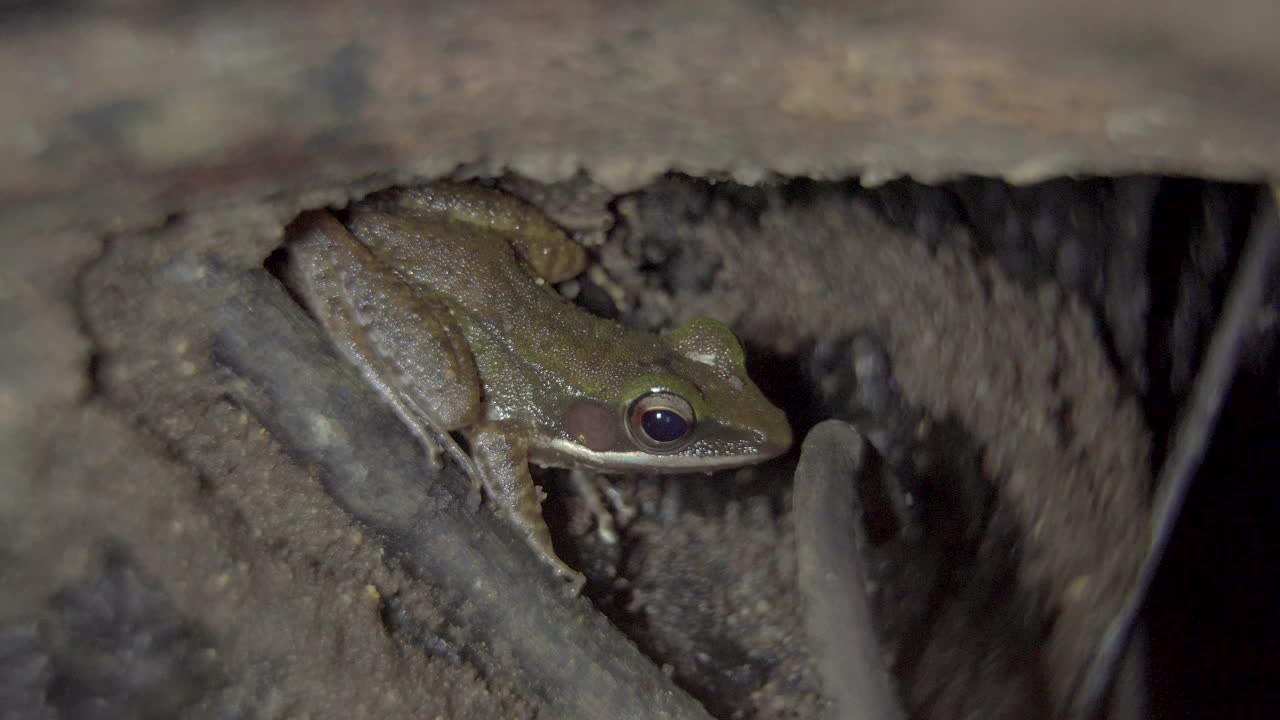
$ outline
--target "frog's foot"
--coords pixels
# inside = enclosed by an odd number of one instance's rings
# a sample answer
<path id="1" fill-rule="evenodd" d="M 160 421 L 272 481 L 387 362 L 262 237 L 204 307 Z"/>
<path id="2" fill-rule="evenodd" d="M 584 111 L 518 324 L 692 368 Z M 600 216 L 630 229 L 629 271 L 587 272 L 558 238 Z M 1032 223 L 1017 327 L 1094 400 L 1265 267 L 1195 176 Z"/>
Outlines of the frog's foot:
<path id="1" fill-rule="evenodd" d="M 596 525 L 597 535 L 603 543 L 612 545 L 618 542 L 617 524 L 615 524 L 615 514 L 621 525 L 625 526 L 635 515 L 635 510 L 627 504 L 620 494 L 602 476 L 589 471 L 574 469 L 570 471 L 570 478 L 577 492 L 584 502 Z"/>
<path id="2" fill-rule="evenodd" d="M 458 444 L 452 436 L 446 434 L 442 437 L 429 427 L 418 423 L 408 423 L 424 450 L 433 470 L 437 475 L 444 467 L 444 456 L 446 451 L 469 479 L 471 487 L 467 497 L 467 504 L 473 511 L 479 509 L 482 501 L 482 482 L 473 460 Z"/>
<path id="3" fill-rule="evenodd" d="M 576 597 L 581 593 L 586 581 L 585 576 L 564 563 L 549 547 L 544 547 L 542 541 L 529 538 L 530 544 L 544 562 L 549 565 L 558 578 L 565 583 L 566 591 L 569 597 Z M 549 534 L 545 542 L 550 540 Z"/>
<path id="4" fill-rule="evenodd" d="M 535 553 L 561 580 L 565 581 L 569 596 L 574 597 L 580 593 L 585 583 L 585 577 L 564 562 L 555 552 L 547 526 L 540 513 L 535 516 L 523 516 L 513 515 L 510 520 L 518 526 L 528 545 Z"/>

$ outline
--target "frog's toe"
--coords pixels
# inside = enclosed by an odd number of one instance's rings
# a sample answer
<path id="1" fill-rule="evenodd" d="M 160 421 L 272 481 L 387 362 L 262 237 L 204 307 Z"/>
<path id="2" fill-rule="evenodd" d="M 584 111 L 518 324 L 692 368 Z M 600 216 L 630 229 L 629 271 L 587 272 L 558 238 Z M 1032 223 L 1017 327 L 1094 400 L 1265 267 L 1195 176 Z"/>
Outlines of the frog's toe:
<path id="1" fill-rule="evenodd" d="M 562 568 L 558 568 L 557 573 L 560 579 L 564 581 L 567 593 L 571 599 L 580 595 L 582 590 L 585 585 L 586 579 L 583 574 L 565 566 Z"/>
<path id="2" fill-rule="evenodd" d="M 597 535 L 601 542 L 607 545 L 616 545 L 620 540 L 611 516 L 606 515 L 596 517 L 597 527 Z"/>
<path id="3" fill-rule="evenodd" d="M 543 546 L 538 542 L 535 547 L 541 558 L 556 575 L 558 579 L 564 582 L 569 597 L 575 597 L 579 595 L 585 584 L 586 580 L 584 575 L 571 567 L 550 549 L 548 536 L 548 545 Z"/>
<path id="4" fill-rule="evenodd" d="M 443 469 L 443 449 L 431 430 L 414 421 L 406 424 L 418 441 L 424 452 L 432 470 L 436 473 Z M 401 414 L 403 418 L 407 415 L 407 411 Z"/>
<path id="5" fill-rule="evenodd" d="M 473 483 L 467 495 L 467 507 L 474 512 L 479 510 L 483 501 L 483 495 L 480 483 Z"/>

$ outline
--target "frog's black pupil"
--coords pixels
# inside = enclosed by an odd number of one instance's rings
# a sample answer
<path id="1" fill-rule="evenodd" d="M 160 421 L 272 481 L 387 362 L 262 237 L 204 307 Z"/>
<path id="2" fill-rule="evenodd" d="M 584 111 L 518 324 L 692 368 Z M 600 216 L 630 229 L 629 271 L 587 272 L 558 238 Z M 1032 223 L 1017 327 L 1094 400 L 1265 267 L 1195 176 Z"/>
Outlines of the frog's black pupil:
<path id="1" fill-rule="evenodd" d="M 642 415 L 641 420 L 642 428 L 647 437 L 656 442 L 665 443 L 681 439 L 689 430 L 688 422 L 681 416 L 669 408 L 656 408 L 645 411 Z"/>

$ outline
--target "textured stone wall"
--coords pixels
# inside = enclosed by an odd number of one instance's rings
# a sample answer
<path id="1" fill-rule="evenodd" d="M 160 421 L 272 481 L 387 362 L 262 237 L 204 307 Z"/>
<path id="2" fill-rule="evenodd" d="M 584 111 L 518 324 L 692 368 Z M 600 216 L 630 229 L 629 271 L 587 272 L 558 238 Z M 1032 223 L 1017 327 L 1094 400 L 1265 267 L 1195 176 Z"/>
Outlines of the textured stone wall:
<path id="1" fill-rule="evenodd" d="M 20 3 L 0 16 L 0 231 L 49 226 L 134 227 L 184 209 L 370 176 L 436 175 L 468 162 L 511 167 L 543 181 L 585 169 L 615 190 L 629 189 L 673 167 L 697 174 L 723 172 L 748 181 L 771 172 L 819 177 L 860 176 L 872 182 L 906 173 L 926 181 L 961 173 L 998 175 L 1018 181 L 1062 174 L 1156 171 L 1256 180 L 1276 173 L 1280 158 L 1273 120 L 1280 109 L 1280 48 L 1267 34 L 1280 24 L 1280 6 L 1265 0 L 1101 2 L 1041 2 L 922 0 L 881 3 L 620 3 L 586 0 L 499 2 L 378 3 L 375 10 L 356 3 L 123 3 Z"/>

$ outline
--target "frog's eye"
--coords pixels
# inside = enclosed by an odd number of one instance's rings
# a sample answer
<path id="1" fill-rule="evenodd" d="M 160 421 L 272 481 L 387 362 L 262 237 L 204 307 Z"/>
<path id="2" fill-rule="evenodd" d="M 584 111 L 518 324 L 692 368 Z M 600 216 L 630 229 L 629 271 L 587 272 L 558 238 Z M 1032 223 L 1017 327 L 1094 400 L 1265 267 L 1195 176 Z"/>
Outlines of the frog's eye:
<path id="1" fill-rule="evenodd" d="M 695 422 L 694 411 L 687 401 L 673 393 L 659 391 L 645 395 L 634 401 L 628 414 L 628 427 L 632 437 L 640 444 L 655 451 L 671 451 L 681 446 L 691 435 Z"/>

